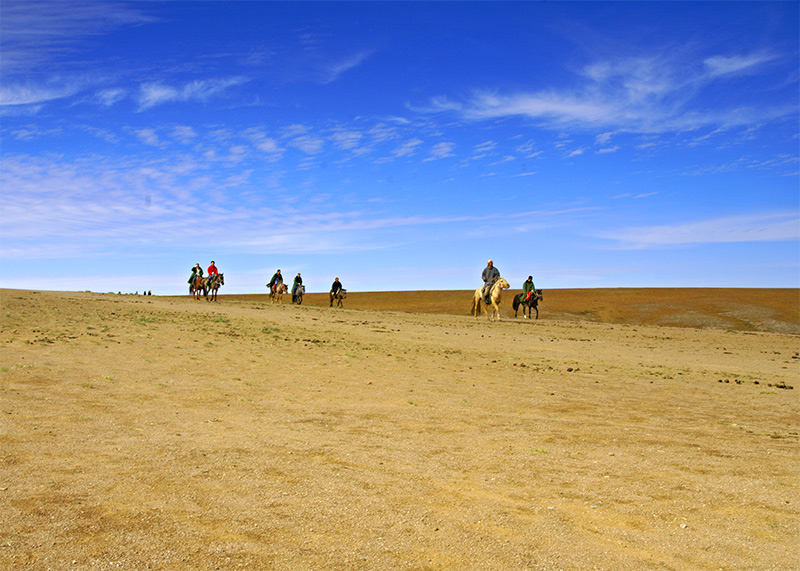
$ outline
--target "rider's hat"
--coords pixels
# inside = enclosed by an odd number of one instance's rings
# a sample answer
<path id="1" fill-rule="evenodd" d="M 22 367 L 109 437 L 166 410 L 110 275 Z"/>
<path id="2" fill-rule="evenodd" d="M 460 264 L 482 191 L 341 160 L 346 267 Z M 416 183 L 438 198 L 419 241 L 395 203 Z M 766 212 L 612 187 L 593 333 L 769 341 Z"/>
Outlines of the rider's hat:
<path id="1" fill-rule="evenodd" d="M 528 279 L 531 280 L 532 278 L 532 276 L 528 276 Z"/>

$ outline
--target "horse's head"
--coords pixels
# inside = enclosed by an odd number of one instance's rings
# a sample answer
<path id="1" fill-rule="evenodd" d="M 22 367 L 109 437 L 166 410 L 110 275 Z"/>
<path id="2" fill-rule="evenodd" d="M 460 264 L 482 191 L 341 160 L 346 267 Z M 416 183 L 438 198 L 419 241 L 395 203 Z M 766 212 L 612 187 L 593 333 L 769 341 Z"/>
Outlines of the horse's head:
<path id="1" fill-rule="evenodd" d="M 500 278 L 497 282 L 497 286 L 501 289 L 506 289 L 510 288 L 510 284 L 504 278 Z"/>
<path id="2" fill-rule="evenodd" d="M 220 285 L 224 285 L 224 275 L 223 273 L 219 273 L 218 275 L 219 277 L 219 281 Z"/>

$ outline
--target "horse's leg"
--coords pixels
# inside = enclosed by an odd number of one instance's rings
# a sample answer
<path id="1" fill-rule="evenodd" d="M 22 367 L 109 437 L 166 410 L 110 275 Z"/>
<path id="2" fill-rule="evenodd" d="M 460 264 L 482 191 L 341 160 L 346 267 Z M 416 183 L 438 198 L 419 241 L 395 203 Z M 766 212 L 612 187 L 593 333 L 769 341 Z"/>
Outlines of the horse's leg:
<path id="1" fill-rule="evenodd" d="M 494 299 L 492 299 L 492 305 L 493 309 L 492 313 L 495 318 L 496 322 L 501 320 L 499 307 Z"/>

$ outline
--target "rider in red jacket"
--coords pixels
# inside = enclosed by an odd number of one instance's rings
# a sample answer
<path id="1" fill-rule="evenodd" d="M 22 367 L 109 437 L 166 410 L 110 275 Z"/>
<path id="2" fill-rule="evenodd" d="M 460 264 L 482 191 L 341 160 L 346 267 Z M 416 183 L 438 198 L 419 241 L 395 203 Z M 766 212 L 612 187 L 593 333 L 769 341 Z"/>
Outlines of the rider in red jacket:
<path id="1" fill-rule="evenodd" d="M 211 261 L 210 265 L 207 270 L 207 273 L 209 277 L 213 275 L 217 275 L 218 274 L 218 270 L 216 266 L 214 261 Z"/>

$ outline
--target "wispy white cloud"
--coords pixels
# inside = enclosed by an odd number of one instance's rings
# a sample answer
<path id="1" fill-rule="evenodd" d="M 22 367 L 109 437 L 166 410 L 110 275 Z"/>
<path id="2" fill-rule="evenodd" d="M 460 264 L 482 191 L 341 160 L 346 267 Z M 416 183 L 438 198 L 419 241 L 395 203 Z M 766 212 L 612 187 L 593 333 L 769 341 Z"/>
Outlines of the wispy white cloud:
<path id="1" fill-rule="evenodd" d="M 70 97 L 81 91 L 82 87 L 80 84 L 71 82 L 65 83 L 61 81 L 53 82 L 49 85 L 44 84 L 38 85 L 32 85 L 28 83 L 11 83 L 4 81 L 0 88 L 0 106 L 25 106 L 39 104 L 65 98 Z"/>
<path id="2" fill-rule="evenodd" d="M 464 102 L 457 102 L 442 96 L 432 98 L 428 107 L 414 109 L 421 112 L 456 113 L 470 120 L 484 120 L 515 116 L 529 117 L 542 127 L 558 131 L 566 128 L 603 129 L 595 141 L 599 144 L 606 144 L 614 133 L 622 132 L 643 134 L 687 131 L 701 128 L 748 127 L 764 122 L 787 118 L 797 113 L 797 105 L 746 105 L 706 107 L 693 105 L 697 93 L 723 78 L 746 73 L 757 73 L 775 58 L 766 54 L 739 56 L 717 56 L 704 59 L 702 68 L 664 56 L 638 57 L 593 63 L 582 69 L 580 86 L 566 90 L 551 89 L 528 92 L 506 93 L 486 90 L 476 91 Z"/>
<path id="3" fill-rule="evenodd" d="M 171 129 L 171 136 L 176 140 L 184 144 L 188 144 L 197 138 L 197 134 L 195 130 L 190 126 L 181 125 L 177 125 Z"/>
<path id="4" fill-rule="evenodd" d="M 796 241 L 800 238 L 800 216 L 795 212 L 779 212 L 725 217 L 694 222 L 683 222 L 670 225 L 657 225 L 625 228 L 598 234 L 598 237 L 618 242 L 621 247 L 627 249 L 640 249 L 697 244 L 748 242 Z"/>
<path id="5" fill-rule="evenodd" d="M 139 110 L 142 111 L 158 105 L 173 102 L 183 102 L 192 100 L 205 101 L 221 94 L 230 88 L 246 83 L 248 79 L 241 77 L 231 77 L 231 78 L 200 80 L 193 81 L 180 87 L 175 87 L 157 83 L 148 83 L 141 85 L 138 96 Z"/>
<path id="6" fill-rule="evenodd" d="M 340 76 L 348 71 L 357 67 L 367 60 L 372 53 L 364 51 L 352 55 L 330 64 L 325 67 L 322 74 L 322 83 L 331 83 L 337 80 Z"/>
<path id="7" fill-rule="evenodd" d="M 615 133 L 613 132 L 603 132 L 605 133 L 598 134 L 595 138 L 595 142 L 602 145 L 607 144 L 611 139 Z"/>
<path id="8" fill-rule="evenodd" d="M 68 2 L 35 2 L 27 0 L 4 0 L 2 4 L 2 17 L 0 21 L 0 35 L 3 39 L 3 56 L 0 60 L 0 68 L 7 81 L 18 73 L 27 74 L 78 48 L 75 44 L 80 44 L 90 37 L 122 27 L 159 21 L 141 5 L 117 2 L 98 2 L 87 0 L 72 0 Z"/>
<path id="9" fill-rule="evenodd" d="M 323 138 L 312 134 L 303 134 L 292 138 L 288 142 L 288 144 L 302 151 L 307 154 L 312 155 L 322 152 L 325 142 Z"/>
<path id="10" fill-rule="evenodd" d="M 111 107 L 126 98 L 128 94 L 126 90 L 119 88 L 111 88 L 98 91 L 95 95 L 95 100 L 101 105 L 105 107 Z"/>
<path id="11" fill-rule="evenodd" d="M 161 146 L 161 142 L 155 130 L 150 128 L 140 129 L 133 132 L 139 140 L 143 143 L 147 145 L 156 147 Z"/>
<path id="12" fill-rule="evenodd" d="M 285 150 L 280 144 L 277 139 L 270 137 L 260 129 L 251 128 L 245 132 L 245 137 L 254 145 L 257 150 L 270 156 L 271 160 L 278 160 L 283 154 Z"/>
<path id="13" fill-rule="evenodd" d="M 475 146 L 474 151 L 476 157 L 482 156 L 494 150 L 497 146 L 497 142 L 490 140 Z"/>
<path id="14" fill-rule="evenodd" d="M 423 143 L 422 139 L 414 138 L 407 141 L 395 149 L 391 154 L 396 158 L 406 157 L 412 155 L 416 152 L 418 148 Z"/>
<path id="15" fill-rule="evenodd" d="M 430 156 L 423 161 L 425 162 L 442 159 L 454 156 L 455 144 L 450 142 L 441 142 L 436 144 L 432 147 Z"/>
<path id="16" fill-rule="evenodd" d="M 756 72 L 761 65 L 775 59 L 775 56 L 766 54 L 750 54 L 743 56 L 715 56 L 705 59 L 704 63 L 709 74 L 713 77 L 717 77 L 735 75 Z"/>
<path id="17" fill-rule="evenodd" d="M 359 131 L 348 129 L 337 129 L 331 134 L 331 138 L 336 146 L 341 149 L 352 149 L 357 147 L 365 136 Z"/>

